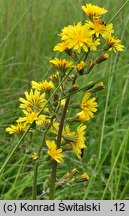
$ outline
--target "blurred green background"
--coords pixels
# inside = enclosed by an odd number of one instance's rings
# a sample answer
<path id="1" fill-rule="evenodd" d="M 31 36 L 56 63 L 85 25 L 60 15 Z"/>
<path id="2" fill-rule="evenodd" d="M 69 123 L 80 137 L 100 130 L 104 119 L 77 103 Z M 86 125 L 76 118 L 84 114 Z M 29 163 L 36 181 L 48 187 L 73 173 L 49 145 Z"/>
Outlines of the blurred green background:
<path id="1" fill-rule="evenodd" d="M 128 88 L 129 84 L 129 5 L 128 1 L 123 0 L 119 1 L 115 0 L 92 0 L 87 3 L 96 4 L 107 9 L 108 13 L 104 15 L 104 21 L 108 23 L 113 18 L 112 22 L 115 30 L 115 34 L 122 42 L 125 47 L 124 53 L 111 53 L 109 60 L 94 68 L 90 76 L 90 80 L 96 80 L 101 77 L 104 82 L 106 88 L 102 91 L 97 93 L 96 96 L 99 106 L 98 111 L 93 119 L 88 123 L 87 132 L 87 148 L 84 158 L 80 161 L 68 157 L 66 164 L 59 168 L 58 173 L 60 177 L 75 166 L 81 171 L 86 171 L 90 177 L 90 181 L 85 184 L 78 184 L 56 191 L 56 199 L 129 199 L 129 131 L 128 127 L 129 123 L 129 92 Z M 81 0 L 19 0 L 0 0 L 0 166 L 2 166 L 7 157 L 16 144 L 17 139 L 9 135 L 5 132 L 5 128 L 14 123 L 20 114 L 19 103 L 18 98 L 22 96 L 25 90 L 29 90 L 31 80 L 39 81 L 48 77 L 51 72 L 49 60 L 59 54 L 53 52 L 53 48 L 59 40 L 58 34 L 63 27 L 69 24 L 73 24 L 85 18 L 80 6 L 88 2 Z M 27 140 L 23 144 L 13 156 L 3 171 L 0 182 L 1 199 L 31 199 L 31 190 L 34 162 L 30 155 L 26 154 L 25 148 Z M 41 166 L 38 181 L 38 194 L 40 195 L 44 189 L 44 181 L 49 178 L 50 170 Z M 112 76 L 106 77 L 109 73 L 114 73 Z M 87 82 L 84 77 L 83 83 Z"/>

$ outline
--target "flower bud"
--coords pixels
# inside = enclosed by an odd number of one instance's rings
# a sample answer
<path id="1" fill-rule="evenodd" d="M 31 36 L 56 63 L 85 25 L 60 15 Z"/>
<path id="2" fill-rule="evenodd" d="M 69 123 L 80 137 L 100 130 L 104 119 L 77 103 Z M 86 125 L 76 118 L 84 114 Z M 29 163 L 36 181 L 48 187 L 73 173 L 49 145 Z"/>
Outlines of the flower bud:
<path id="1" fill-rule="evenodd" d="M 82 75 L 85 74 L 86 74 L 90 73 L 93 68 L 94 67 L 96 62 L 91 59 L 89 60 L 88 60 L 87 64 L 85 66 L 85 70 L 84 70 Z"/>
<path id="2" fill-rule="evenodd" d="M 77 84 L 76 84 L 72 85 L 72 86 L 68 91 L 68 93 L 71 93 L 79 89 L 79 85 Z"/>
<path id="3" fill-rule="evenodd" d="M 40 157 L 38 155 L 35 151 L 32 156 L 33 159 L 36 160 Z"/>
<path id="4" fill-rule="evenodd" d="M 57 94 L 55 94 L 53 98 L 54 100 L 54 106 L 56 107 L 58 104 L 59 95 Z"/>
<path id="5" fill-rule="evenodd" d="M 96 59 L 95 62 L 98 64 L 108 59 L 109 58 L 109 54 L 107 53 L 104 54 Z"/>
<path id="6" fill-rule="evenodd" d="M 71 174 L 75 174 L 77 171 L 76 167 L 75 169 L 74 167 L 73 170 L 72 169 Z"/>
<path id="7" fill-rule="evenodd" d="M 87 86 L 82 88 L 84 89 L 82 90 L 87 91 L 93 88 L 95 85 L 93 81 L 90 82 L 86 85 Z"/>
<path id="8" fill-rule="evenodd" d="M 90 179 L 88 174 L 86 172 L 76 178 L 77 182 L 81 182 L 88 181 Z"/>
<path id="9" fill-rule="evenodd" d="M 80 76 L 81 74 L 82 76 L 84 69 L 85 63 L 86 62 L 82 61 L 75 66 Z"/>
<path id="10" fill-rule="evenodd" d="M 56 74 L 54 74 L 50 76 L 50 80 L 54 83 L 56 83 L 58 80 L 59 72 L 57 70 Z"/>
<path id="11" fill-rule="evenodd" d="M 96 84 L 91 90 L 93 92 L 100 91 L 98 90 L 103 90 L 105 87 L 103 82 L 100 82 Z"/>

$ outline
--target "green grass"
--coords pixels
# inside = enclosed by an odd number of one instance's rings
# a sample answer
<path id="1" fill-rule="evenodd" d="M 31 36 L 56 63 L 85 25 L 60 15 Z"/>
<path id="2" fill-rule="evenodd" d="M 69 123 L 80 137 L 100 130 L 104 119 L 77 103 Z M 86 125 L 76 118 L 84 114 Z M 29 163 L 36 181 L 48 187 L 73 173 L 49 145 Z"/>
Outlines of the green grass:
<path id="1" fill-rule="evenodd" d="M 109 11 L 104 17 L 108 23 L 111 19 L 114 26 L 116 36 L 121 39 L 125 47 L 124 53 L 112 53 L 109 60 L 95 67 L 88 80 L 96 80 L 101 78 L 105 85 L 105 89 L 95 94 L 99 105 L 98 111 L 93 119 L 87 125 L 87 147 L 82 161 L 67 155 L 67 163 L 58 169 L 58 178 L 74 167 L 77 167 L 79 171 L 86 171 L 90 177 L 90 181 L 85 184 L 76 184 L 56 190 L 56 199 L 129 199 L 129 138 L 129 93 L 128 89 L 129 77 L 129 62 L 128 58 L 129 46 L 129 30 L 128 26 L 129 20 L 129 3 L 124 6 L 127 1 L 123 0 L 119 1 L 115 0 L 109 1 L 92 0 L 89 2 L 105 7 Z M 85 18 L 80 8 L 86 1 L 80 0 L 63 0 L 21 0 L 1 0 L 0 5 L 0 99 L 0 167 L 2 167 L 6 159 L 17 144 L 17 139 L 5 133 L 5 128 L 14 122 L 20 115 L 19 103 L 18 98 L 22 96 L 25 90 L 29 89 L 31 80 L 35 80 L 39 81 L 49 76 L 52 72 L 49 65 L 49 60 L 59 54 L 53 52 L 53 47 L 58 41 L 58 34 L 64 25 L 72 24 Z M 32 199 L 32 182 L 34 162 L 31 157 L 31 154 L 27 154 L 29 140 L 25 139 L 17 150 L 12 156 L 2 173 L 0 183 L 0 199 Z M 50 176 L 50 169 L 41 165 L 38 180 L 38 194 L 40 195 L 47 187 L 47 180 Z M 36 133 L 32 143 L 34 149 L 41 142 L 41 138 L 36 144 Z"/>

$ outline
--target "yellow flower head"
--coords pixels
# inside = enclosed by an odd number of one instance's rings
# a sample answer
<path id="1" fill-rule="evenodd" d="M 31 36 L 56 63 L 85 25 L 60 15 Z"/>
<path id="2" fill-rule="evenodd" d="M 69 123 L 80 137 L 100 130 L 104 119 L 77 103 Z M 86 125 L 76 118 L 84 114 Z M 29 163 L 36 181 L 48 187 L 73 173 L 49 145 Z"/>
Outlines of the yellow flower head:
<path id="1" fill-rule="evenodd" d="M 88 5 L 87 3 L 85 7 L 83 4 L 82 9 L 89 18 L 91 20 L 93 20 L 93 18 L 100 18 L 101 15 L 107 12 L 108 11 L 103 8 L 96 5 L 92 5 L 90 2 Z"/>
<path id="2" fill-rule="evenodd" d="M 49 92 L 50 90 L 55 88 L 55 87 L 52 81 L 45 81 L 47 80 L 40 82 L 31 81 L 31 84 L 33 89 L 37 89 L 38 91 Z"/>
<path id="3" fill-rule="evenodd" d="M 113 27 L 113 25 L 112 24 L 108 24 L 106 25 L 102 20 L 98 19 L 94 19 L 93 21 L 87 21 L 86 25 L 88 26 L 91 32 L 91 33 L 96 35 L 96 37 L 99 37 L 101 34 L 103 38 L 105 38 L 109 36 L 114 32 Z"/>
<path id="4" fill-rule="evenodd" d="M 38 155 L 35 151 L 32 156 L 33 159 L 36 160 L 40 157 Z"/>
<path id="5" fill-rule="evenodd" d="M 23 103 L 21 105 L 20 103 L 20 108 L 27 109 L 29 111 L 33 110 L 34 111 L 38 111 L 44 106 L 46 101 L 45 97 L 45 93 L 41 94 L 38 90 L 34 90 L 33 92 L 32 88 L 29 94 L 26 90 L 25 95 L 26 99 L 22 98 L 18 99 Z"/>
<path id="6" fill-rule="evenodd" d="M 77 177 L 77 182 L 82 182 L 87 181 L 91 178 L 89 176 L 86 172 Z"/>
<path id="7" fill-rule="evenodd" d="M 82 153 L 82 149 L 86 148 L 85 141 L 86 140 L 85 136 L 85 132 L 86 126 L 81 124 L 77 129 L 77 132 L 73 131 L 70 130 L 69 125 L 66 125 L 63 132 L 64 137 L 68 142 L 69 140 L 68 146 L 70 145 L 78 157 L 79 158 L 81 157 Z"/>
<path id="8" fill-rule="evenodd" d="M 18 124 L 20 122 L 25 122 L 26 124 L 30 124 L 34 122 L 34 120 L 37 120 L 37 115 L 39 114 L 35 111 L 30 112 L 25 110 L 23 110 L 23 111 L 25 115 L 25 117 L 21 117 L 17 120 Z"/>
<path id="9" fill-rule="evenodd" d="M 89 30 L 89 27 L 85 25 L 81 25 L 83 24 L 80 22 L 79 22 L 75 25 L 70 25 L 66 27 L 63 28 L 61 34 L 60 33 L 61 39 L 61 40 L 66 42 L 67 43 L 67 47 L 68 49 L 72 49 L 72 48 L 76 50 L 76 51 L 80 53 L 82 48 L 85 52 L 87 52 L 89 51 L 89 49 L 94 50 L 96 50 L 96 46 L 99 45 L 99 40 L 93 41 L 92 36 Z"/>
<path id="10" fill-rule="evenodd" d="M 76 114 L 76 121 L 83 122 L 85 122 L 89 120 L 90 119 L 88 115 L 86 115 L 84 111 L 82 111 Z"/>
<path id="11" fill-rule="evenodd" d="M 57 144 L 56 146 L 55 141 L 47 140 L 46 139 L 46 144 L 49 150 L 48 149 L 48 154 L 55 160 L 59 163 L 61 163 L 63 160 L 64 156 L 62 154 L 62 149 L 60 148 L 57 149 Z"/>
<path id="12" fill-rule="evenodd" d="M 86 172 L 84 173 L 79 177 L 82 179 L 87 180 L 85 181 L 89 180 L 89 176 Z"/>
<path id="13" fill-rule="evenodd" d="M 6 128 L 6 132 L 8 132 L 10 134 L 15 134 L 19 135 L 23 133 L 24 133 L 25 129 L 26 128 L 24 124 L 20 123 L 15 124 L 17 125 L 13 125 L 13 124 L 9 127 Z"/>
<path id="14" fill-rule="evenodd" d="M 55 69 L 59 70 L 60 71 L 65 71 L 70 68 L 72 67 L 73 62 L 68 61 L 65 59 L 60 59 L 56 58 L 54 59 L 49 61 Z"/>
<path id="15" fill-rule="evenodd" d="M 50 79 L 53 83 L 57 81 L 59 76 L 59 72 L 57 71 L 56 73 L 50 76 Z"/>
<path id="16" fill-rule="evenodd" d="M 85 63 L 86 62 L 82 61 L 76 65 L 77 72 L 78 71 L 80 71 L 84 70 Z"/>
<path id="17" fill-rule="evenodd" d="M 123 51 L 124 50 L 124 46 L 120 44 L 121 41 L 113 36 L 109 37 L 106 38 L 107 42 L 106 47 L 105 45 L 105 50 L 109 50 L 109 51 L 113 50 L 114 52 L 119 51 Z"/>
<path id="18" fill-rule="evenodd" d="M 68 45 L 67 41 L 63 41 L 59 43 L 54 47 L 54 51 L 58 51 L 62 52 L 68 50 Z"/>
<path id="19" fill-rule="evenodd" d="M 85 114 L 87 119 L 90 120 L 88 119 L 93 118 L 94 115 L 92 114 L 97 111 L 96 107 L 98 106 L 97 103 L 96 101 L 95 103 L 96 98 L 94 97 L 90 99 L 89 99 L 91 95 L 91 93 L 87 92 L 86 92 L 83 97 L 81 102 L 80 106 L 82 110 Z"/>
<path id="20" fill-rule="evenodd" d="M 85 125 L 81 125 L 77 128 L 77 132 L 75 136 L 75 141 L 74 141 L 70 143 L 74 151 L 78 157 L 79 158 L 81 158 L 82 150 L 82 149 L 86 148 L 85 141 L 86 140 L 85 135 L 85 131 L 86 127 Z"/>

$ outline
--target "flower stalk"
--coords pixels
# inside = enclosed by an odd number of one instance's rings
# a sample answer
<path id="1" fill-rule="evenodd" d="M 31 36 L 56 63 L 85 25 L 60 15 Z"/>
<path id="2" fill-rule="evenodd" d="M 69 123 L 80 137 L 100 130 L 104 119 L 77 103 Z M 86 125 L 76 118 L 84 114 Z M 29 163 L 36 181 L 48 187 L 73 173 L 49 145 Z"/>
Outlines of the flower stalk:
<path id="1" fill-rule="evenodd" d="M 57 164 L 56 160 L 55 162 L 54 160 L 53 163 L 51 174 L 50 186 L 49 199 L 52 200 L 54 199 L 55 186 L 56 182 Z M 60 148 L 61 141 L 63 128 L 64 124 L 64 122 L 68 106 L 70 98 L 69 96 L 66 100 L 66 101 L 63 111 L 62 116 L 60 122 L 58 133 L 57 142 L 57 148 Z"/>
<path id="2" fill-rule="evenodd" d="M 37 183 L 38 173 L 38 169 L 40 164 L 38 160 L 35 161 L 34 172 L 33 180 L 32 193 L 32 199 L 35 200 L 37 199 Z M 43 138 L 43 140 L 40 146 L 37 154 L 38 156 L 38 158 L 40 158 L 43 146 L 44 146 L 48 130 L 49 130 L 50 126 L 45 130 Z"/>

